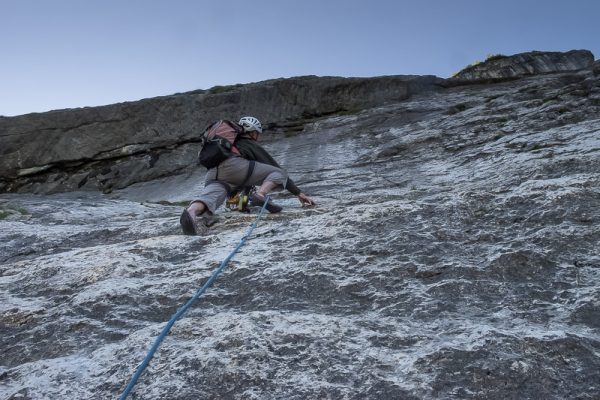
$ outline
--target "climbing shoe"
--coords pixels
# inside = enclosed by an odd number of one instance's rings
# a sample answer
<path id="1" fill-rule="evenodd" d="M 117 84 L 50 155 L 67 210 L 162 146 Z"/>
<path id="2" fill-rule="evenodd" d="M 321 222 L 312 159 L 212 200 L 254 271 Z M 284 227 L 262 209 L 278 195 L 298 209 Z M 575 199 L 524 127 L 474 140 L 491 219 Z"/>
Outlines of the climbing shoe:
<path id="1" fill-rule="evenodd" d="M 253 206 L 255 206 L 262 207 L 265 203 L 265 198 L 262 196 L 258 194 L 255 193 L 251 195 L 251 201 Z M 267 203 L 266 208 L 270 213 L 278 213 L 282 211 L 282 207 L 275 204 L 269 199 Z"/>
<path id="2" fill-rule="evenodd" d="M 182 230 L 185 235 L 197 235 L 197 233 L 193 218 L 186 208 L 184 209 L 181 215 L 180 219 L 180 223 Z"/>
<path id="3" fill-rule="evenodd" d="M 185 235 L 202 235 L 206 233 L 206 229 L 218 222 L 218 217 L 205 211 L 200 217 L 194 218 L 185 208 L 181 215 L 180 219 L 180 223 L 182 230 Z"/>

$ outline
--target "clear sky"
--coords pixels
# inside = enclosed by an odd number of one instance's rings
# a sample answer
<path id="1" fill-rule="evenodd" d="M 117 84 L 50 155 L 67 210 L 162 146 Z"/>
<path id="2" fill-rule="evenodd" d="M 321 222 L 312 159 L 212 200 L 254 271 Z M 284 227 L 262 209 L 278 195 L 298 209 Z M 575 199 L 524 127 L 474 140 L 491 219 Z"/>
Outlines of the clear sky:
<path id="1" fill-rule="evenodd" d="M 8 116 L 55 109 L 102 105 L 223 85 L 302 75 L 369 76 L 408 74 L 448 77 L 465 66 L 490 54 L 512 54 L 535 50 L 547 51 L 590 50 L 600 59 L 600 0 L 388 0 L 36 0 L 0 0 L 0 115 Z"/>

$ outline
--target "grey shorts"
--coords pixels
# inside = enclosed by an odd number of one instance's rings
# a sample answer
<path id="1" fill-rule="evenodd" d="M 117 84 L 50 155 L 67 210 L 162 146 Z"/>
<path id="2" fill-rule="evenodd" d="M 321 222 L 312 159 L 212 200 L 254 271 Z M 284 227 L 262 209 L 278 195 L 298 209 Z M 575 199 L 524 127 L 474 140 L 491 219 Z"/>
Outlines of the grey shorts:
<path id="1" fill-rule="evenodd" d="M 194 201 L 200 201 L 205 204 L 211 213 L 214 213 L 219 206 L 225 201 L 228 193 L 225 185 L 218 182 L 222 182 L 231 188 L 234 188 L 244 184 L 250 163 L 250 161 L 240 157 L 232 157 L 222 162 L 217 168 L 210 169 L 207 173 L 205 185 L 198 198 Z M 255 162 L 255 167 L 245 186 L 251 186 L 260 185 L 265 181 L 270 181 L 285 189 L 287 183 L 288 175 L 285 170 L 263 163 Z"/>

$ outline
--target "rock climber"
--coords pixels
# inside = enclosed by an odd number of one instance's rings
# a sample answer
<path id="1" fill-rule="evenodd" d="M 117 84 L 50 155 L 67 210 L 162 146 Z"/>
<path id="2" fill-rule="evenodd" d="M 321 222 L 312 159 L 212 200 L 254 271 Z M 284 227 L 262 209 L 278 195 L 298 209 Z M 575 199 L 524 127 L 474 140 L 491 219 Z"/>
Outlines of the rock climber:
<path id="1" fill-rule="evenodd" d="M 276 189 L 286 189 L 298 198 L 302 206 L 314 206 L 315 202 L 300 190 L 287 173 L 262 146 L 258 144 L 259 137 L 263 130 L 260 122 L 256 117 L 246 116 L 240 119 L 238 123 L 244 130 L 237 137 L 234 144 L 240 155 L 233 154 L 215 167 L 207 171 L 204 187 L 197 199 L 193 200 L 188 207 L 184 209 L 180 218 L 180 222 L 184 235 L 197 235 L 199 232 L 197 224 L 202 224 L 207 227 L 213 224 L 217 220 L 214 216 L 216 210 L 233 190 L 243 187 L 259 186 L 257 190 L 249 197 L 252 205 L 262 207 L 267 199 L 267 194 Z M 268 199 L 265 208 L 271 213 L 281 212 L 282 208 Z"/>

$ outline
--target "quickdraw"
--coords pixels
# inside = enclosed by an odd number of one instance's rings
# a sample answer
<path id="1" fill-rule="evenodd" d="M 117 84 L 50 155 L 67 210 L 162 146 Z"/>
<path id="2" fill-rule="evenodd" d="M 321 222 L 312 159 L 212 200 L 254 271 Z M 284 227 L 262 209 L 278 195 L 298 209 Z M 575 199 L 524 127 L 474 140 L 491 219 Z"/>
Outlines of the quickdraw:
<path id="1" fill-rule="evenodd" d="M 250 211 L 249 202 L 250 194 L 256 190 L 253 186 L 252 188 L 248 188 L 241 191 L 236 192 L 228 197 L 226 201 L 226 208 L 230 211 L 237 211 L 245 213 L 249 213 Z"/>

